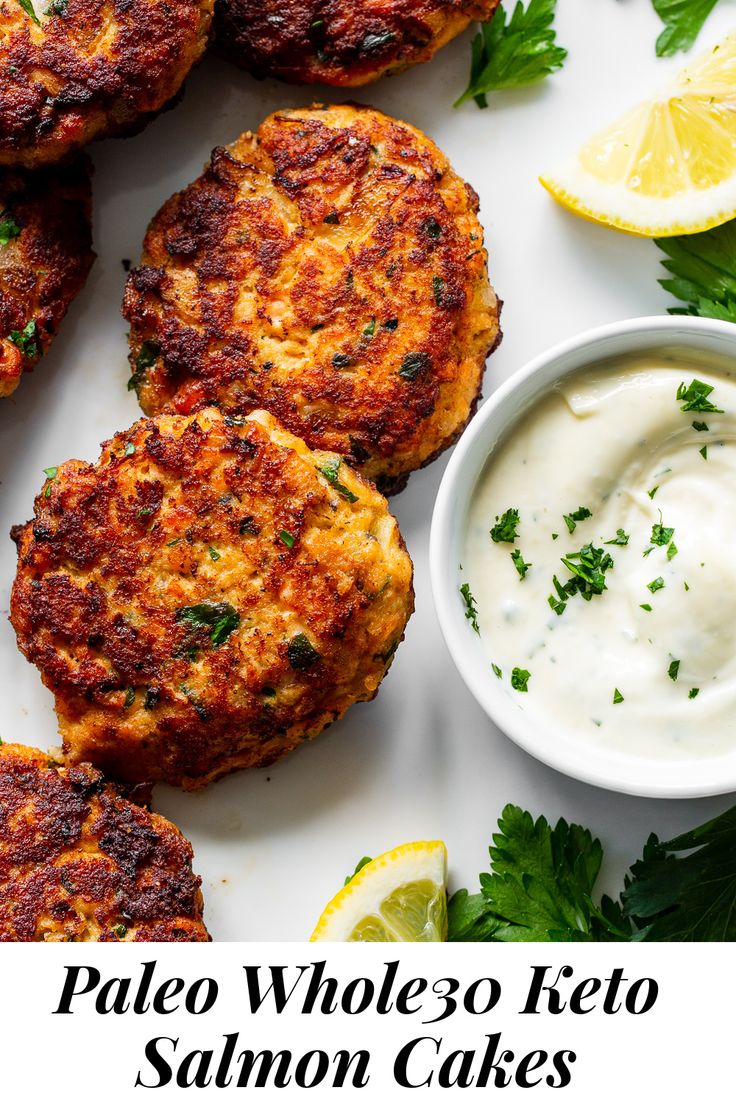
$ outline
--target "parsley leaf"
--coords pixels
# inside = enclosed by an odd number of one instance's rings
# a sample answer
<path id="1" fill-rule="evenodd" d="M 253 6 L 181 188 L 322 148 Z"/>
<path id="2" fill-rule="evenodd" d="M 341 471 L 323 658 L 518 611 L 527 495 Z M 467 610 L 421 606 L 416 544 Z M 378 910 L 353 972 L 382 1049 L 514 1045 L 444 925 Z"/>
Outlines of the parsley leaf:
<path id="1" fill-rule="evenodd" d="M 204 602 L 199 604 L 182 607 L 176 612 L 175 619 L 179 623 L 184 622 L 194 629 L 205 628 L 210 629 L 210 641 L 213 646 L 218 647 L 225 642 L 228 638 L 238 627 L 240 623 L 240 615 L 229 602 Z"/>
<path id="2" fill-rule="evenodd" d="M 342 461 L 338 458 L 334 458 L 325 462 L 322 466 L 317 469 L 339 494 L 349 502 L 353 503 L 358 501 L 358 496 L 340 481 L 339 482 L 338 475 Z"/>
<path id="3" fill-rule="evenodd" d="M 523 579 L 527 573 L 528 569 L 533 566 L 530 562 L 525 562 L 522 554 L 520 550 L 514 550 L 510 555 L 516 569 L 521 579 Z"/>
<path id="4" fill-rule="evenodd" d="M 631 868 L 630 881 L 622 895 L 626 912 L 641 930 L 636 938 L 657 941 L 736 941 L 736 806 L 711 821 L 672 840 L 661 843 L 653 834 L 648 840 L 641 859 Z"/>
<path id="5" fill-rule="evenodd" d="M 717 0 L 652 0 L 655 11 L 665 25 L 657 40 L 656 53 L 658 57 L 671 56 L 678 52 L 690 50 L 707 18 L 715 6 Z"/>
<path id="6" fill-rule="evenodd" d="M 618 528 L 616 532 L 616 538 L 605 542 L 605 545 L 617 545 L 624 546 L 628 545 L 629 540 L 629 536 L 622 528 Z"/>
<path id="7" fill-rule="evenodd" d="M 652 594 L 659 590 L 665 587 L 665 583 L 663 578 L 660 576 L 654 580 L 647 585 L 647 590 L 648 588 Z"/>
<path id="8" fill-rule="evenodd" d="M 571 553 L 566 557 L 562 557 L 562 563 L 569 569 L 573 576 L 564 586 L 565 593 L 571 596 L 578 592 L 584 600 L 589 601 L 594 594 L 601 595 L 607 588 L 605 580 L 605 572 L 614 567 L 614 562 L 610 554 L 588 543 L 581 548 L 579 552 Z"/>
<path id="9" fill-rule="evenodd" d="M 717 413 L 724 413 L 723 409 L 717 408 L 707 397 L 713 392 L 714 387 L 694 378 L 689 385 L 682 383 L 678 386 L 675 398 L 683 403 L 681 408 L 682 412 L 697 411 L 705 411 Z"/>
<path id="10" fill-rule="evenodd" d="M 449 898 L 448 905 L 448 942 L 475 942 L 494 941 L 498 932 L 508 927 L 507 922 L 495 915 L 491 904 L 487 898 L 481 893 L 471 895 L 466 889 L 460 889 Z"/>
<path id="11" fill-rule="evenodd" d="M 556 0 L 530 0 L 525 9 L 522 0 L 517 1 L 510 19 L 502 6 L 498 8 L 489 22 L 482 24 L 471 45 L 471 67 L 468 87 L 454 105 L 456 107 L 473 98 L 479 107 L 487 107 L 487 93 L 497 90 L 520 87 L 536 83 L 562 66 L 567 56 L 567 50 L 555 44 L 556 35 L 552 25 L 555 17 Z"/>
<path id="12" fill-rule="evenodd" d="M 343 885 L 345 886 L 349 884 L 352 880 L 360 871 L 365 866 L 373 860 L 368 856 L 364 856 L 357 864 L 352 874 L 349 874 L 345 879 Z"/>
<path id="13" fill-rule="evenodd" d="M 625 700 L 619 689 L 615 687 L 613 695 L 613 704 L 619 704 Z"/>
<path id="14" fill-rule="evenodd" d="M 470 622 L 474 631 L 478 634 L 480 634 L 477 617 L 477 607 L 469 585 L 468 583 L 464 583 L 459 588 L 465 607 L 465 616 Z"/>
<path id="15" fill-rule="evenodd" d="M 662 514 L 660 510 L 660 519 L 659 523 L 653 525 L 650 540 L 653 545 L 663 546 L 668 544 L 674 534 L 674 528 L 665 527 L 662 523 Z"/>
<path id="16" fill-rule="evenodd" d="M 560 820 L 553 829 L 543 816 L 534 821 L 530 814 L 509 804 L 503 811 L 490 849 L 491 873 L 480 874 L 481 894 L 474 897 L 461 890 L 452 897 L 449 907 L 449 939 L 455 941 L 471 939 L 512 942 L 553 941 L 589 941 L 595 939 L 628 938 L 628 927 L 615 903 L 605 900 L 599 911 L 592 903 L 592 894 L 602 860 L 602 845 L 584 828 Z"/>
<path id="17" fill-rule="evenodd" d="M 13 330 L 9 333 L 8 338 L 21 352 L 26 357 L 32 360 L 39 356 L 39 347 L 37 342 L 38 334 L 37 326 L 35 320 L 30 320 L 26 325 L 22 331 Z"/>
<path id="18" fill-rule="evenodd" d="M 736 322 L 736 219 L 710 231 L 656 240 L 656 244 L 667 257 L 661 264 L 672 276 L 659 281 L 662 287 L 684 303 L 684 307 L 670 307 L 669 313 L 701 316 Z"/>
<path id="19" fill-rule="evenodd" d="M 21 7 L 32 19 L 36 24 L 40 26 L 40 21 L 36 13 L 31 0 L 18 0 Z"/>
<path id="20" fill-rule="evenodd" d="M 677 681 L 679 672 L 680 664 L 681 661 L 678 659 L 673 659 L 670 663 L 668 669 L 668 674 L 669 678 L 673 681 Z"/>
<path id="21" fill-rule="evenodd" d="M 581 521 L 591 517 L 592 515 L 590 510 L 583 506 L 581 506 L 575 511 L 568 515 L 563 515 L 563 519 L 565 522 L 568 529 L 568 532 L 572 534 L 575 530 L 577 521 Z"/>
<path id="22" fill-rule="evenodd" d="M 496 515 L 496 523 L 490 531 L 491 538 L 496 543 L 504 542 L 513 544 L 519 535 L 515 528 L 519 523 L 519 509 L 509 508 L 500 517 Z"/>
<path id="23" fill-rule="evenodd" d="M 135 361 L 135 368 L 127 383 L 127 390 L 134 391 L 138 395 L 146 376 L 147 370 L 154 365 L 161 352 L 159 344 L 154 341 L 146 340 L 141 345 Z"/>
<path id="24" fill-rule="evenodd" d="M 0 246 L 6 246 L 12 240 L 20 235 L 21 231 L 21 227 L 16 223 L 12 217 L 7 216 L 0 221 Z"/>
<path id="25" fill-rule="evenodd" d="M 313 646 L 306 634 L 300 632 L 290 639 L 287 648 L 287 656 L 292 669 L 300 671 L 309 669 L 322 658 Z"/>
<path id="26" fill-rule="evenodd" d="M 511 687 L 519 692 L 528 692 L 528 682 L 532 674 L 527 670 L 514 667 L 511 674 Z"/>

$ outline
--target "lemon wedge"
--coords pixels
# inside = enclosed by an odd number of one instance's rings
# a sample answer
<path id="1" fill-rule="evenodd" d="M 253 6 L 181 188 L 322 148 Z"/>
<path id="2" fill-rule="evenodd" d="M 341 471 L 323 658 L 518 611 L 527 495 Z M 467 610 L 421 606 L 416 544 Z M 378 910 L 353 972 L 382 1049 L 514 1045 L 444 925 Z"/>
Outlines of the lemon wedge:
<path id="1" fill-rule="evenodd" d="M 658 237 L 695 233 L 717 226 L 736 217 L 736 32 L 684 69 L 661 95 L 640 104 L 585 144 L 571 161 L 539 179 L 555 199 L 577 215 L 639 236 Z"/>
<path id="2" fill-rule="evenodd" d="M 367 863 L 327 905 L 309 941 L 416 942 L 441 942 L 447 939 L 447 907 L 446 900 L 447 852 L 443 841 L 421 841 L 402 845 Z"/>

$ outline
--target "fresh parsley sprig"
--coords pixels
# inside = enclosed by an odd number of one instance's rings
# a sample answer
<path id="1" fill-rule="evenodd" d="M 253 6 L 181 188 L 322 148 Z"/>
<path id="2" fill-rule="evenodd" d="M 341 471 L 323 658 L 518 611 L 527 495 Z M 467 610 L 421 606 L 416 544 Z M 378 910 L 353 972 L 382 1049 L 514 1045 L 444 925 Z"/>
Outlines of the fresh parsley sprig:
<path id="1" fill-rule="evenodd" d="M 468 87 L 453 106 L 457 107 L 473 98 L 480 108 L 488 107 L 487 94 L 492 91 L 521 87 L 536 83 L 562 66 L 567 56 L 567 50 L 555 44 L 556 34 L 553 28 L 557 0 L 530 0 L 525 9 L 522 0 L 517 1 L 510 19 L 502 6 L 498 7 L 490 21 L 482 24 L 471 45 L 471 68 Z"/>
<path id="2" fill-rule="evenodd" d="M 686 305 L 669 308 L 669 313 L 679 315 L 694 315 L 736 322 L 736 219 L 714 229 L 696 234 L 657 239 L 655 243 L 666 256 L 662 266 L 672 275 L 659 281 L 662 287 Z"/>
<path id="3" fill-rule="evenodd" d="M 594 893 L 603 855 L 601 843 L 587 829 L 560 819 L 553 828 L 543 816 L 536 820 L 517 806 L 508 805 L 503 811 L 490 848 L 490 871 L 480 874 L 480 892 L 473 894 L 461 888 L 448 901 L 449 941 L 558 942 L 607 941 L 736 941 L 736 806 L 702 826 L 664 843 L 652 834 L 645 845 L 642 858 L 631 867 L 618 901 L 604 896 L 597 902 Z"/>

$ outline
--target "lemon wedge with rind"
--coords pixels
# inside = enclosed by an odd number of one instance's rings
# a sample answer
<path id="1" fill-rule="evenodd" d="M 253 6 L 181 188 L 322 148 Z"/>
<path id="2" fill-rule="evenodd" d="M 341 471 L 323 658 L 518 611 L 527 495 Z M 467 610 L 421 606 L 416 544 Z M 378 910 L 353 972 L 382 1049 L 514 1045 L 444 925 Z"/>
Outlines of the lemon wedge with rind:
<path id="1" fill-rule="evenodd" d="M 420 841 L 403 845 L 381 855 L 365 865 L 327 905 L 309 941 L 359 942 L 441 942 L 447 940 L 447 852 L 443 841 Z"/>
<path id="2" fill-rule="evenodd" d="M 649 237 L 663 237 L 700 232 L 718 226 L 736 216 L 736 33 L 730 35 L 680 73 L 672 85 L 652 100 L 641 103 L 585 144 L 577 155 L 557 170 L 539 177 L 542 184 L 562 205 L 584 218 L 634 234 Z"/>

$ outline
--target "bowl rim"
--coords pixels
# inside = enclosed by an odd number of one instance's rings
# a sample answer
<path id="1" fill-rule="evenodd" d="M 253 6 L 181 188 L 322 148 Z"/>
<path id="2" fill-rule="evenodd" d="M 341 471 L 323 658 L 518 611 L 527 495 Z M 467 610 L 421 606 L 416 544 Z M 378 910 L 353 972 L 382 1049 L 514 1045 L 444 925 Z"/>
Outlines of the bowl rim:
<path id="1" fill-rule="evenodd" d="M 429 544 L 430 583 L 440 628 L 451 657 L 468 690 L 499 730 L 534 758 L 568 776 L 610 791 L 651 798 L 698 798 L 736 791 L 736 746 L 733 752 L 701 759 L 663 760 L 644 758 L 584 744 L 583 740 L 558 740 L 559 734 L 513 703 L 497 682 L 487 677 L 488 659 L 483 652 L 484 670 L 478 660 L 482 648 L 464 616 L 458 595 L 460 550 L 469 503 L 481 471 L 501 435 L 557 380 L 613 356 L 669 348 L 691 348 L 713 353 L 717 347 L 736 361 L 736 324 L 697 316 L 663 315 L 627 319 L 586 330 L 539 353 L 504 381 L 484 402 L 455 447 L 441 481 L 433 510 Z M 510 415 L 493 435 L 495 422 L 507 407 Z"/>

